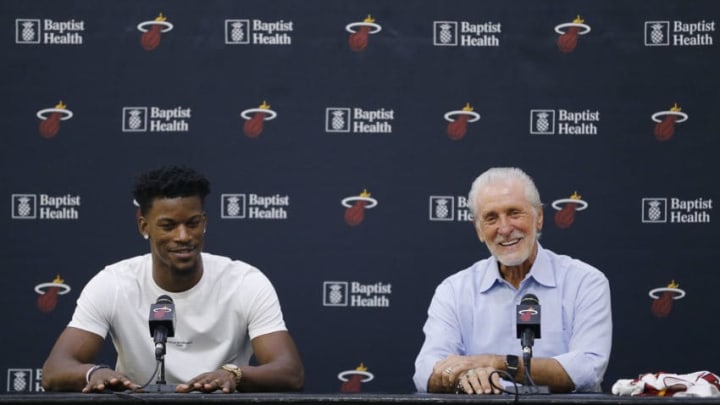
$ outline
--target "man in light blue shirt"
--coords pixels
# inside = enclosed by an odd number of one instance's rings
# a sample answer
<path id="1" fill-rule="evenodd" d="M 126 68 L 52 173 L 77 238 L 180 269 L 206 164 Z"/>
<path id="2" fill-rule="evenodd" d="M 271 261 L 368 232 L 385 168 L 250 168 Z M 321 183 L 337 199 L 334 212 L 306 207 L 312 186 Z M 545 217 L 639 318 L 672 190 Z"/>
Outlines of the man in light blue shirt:
<path id="1" fill-rule="evenodd" d="M 500 372 L 520 383 L 525 382 L 525 368 L 520 341 L 517 337 L 516 308 L 526 294 L 535 294 L 542 309 L 540 337 L 533 342 L 530 375 L 532 383 L 549 387 L 551 392 L 599 392 L 611 351 L 612 327 L 609 281 L 599 270 L 581 261 L 544 249 L 538 242 L 543 223 L 542 205 L 538 191 L 530 177 L 518 168 L 491 168 L 474 181 L 469 194 L 469 204 L 479 239 L 486 244 L 492 256 L 448 277 L 437 287 L 428 310 L 428 318 L 423 328 L 425 340 L 416 360 L 414 382 L 419 392 L 465 392 L 471 394 L 496 394 L 501 392 Z"/>

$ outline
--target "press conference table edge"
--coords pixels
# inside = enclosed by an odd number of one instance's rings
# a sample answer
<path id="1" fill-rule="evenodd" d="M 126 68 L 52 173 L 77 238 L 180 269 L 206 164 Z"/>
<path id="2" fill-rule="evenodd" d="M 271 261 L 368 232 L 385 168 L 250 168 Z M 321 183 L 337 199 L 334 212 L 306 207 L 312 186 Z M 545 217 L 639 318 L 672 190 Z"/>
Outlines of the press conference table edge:
<path id="1" fill-rule="evenodd" d="M 423 394 L 419 393 L 399 394 L 365 393 L 330 393 L 324 394 L 302 393 L 235 393 L 231 394 L 213 393 L 209 394 L 199 393 L 178 394 L 174 393 L 99 393 L 95 394 L 43 392 L 39 393 L 22 393 L 0 394 L 0 403 L 67 403 L 90 402 L 116 403 L 125 402 L 203 402 L 266 403 L 307 404 L 320 403 L 361 404 L 396 404 L 475 403 L 515 403 L 515 398 L 511 395 L 476 396 L 449 394 Z M 720 404 L 720 398 L 636 397 L 601 394 L 560 394 L 519 396 L 520 403 L 591 404 L 619 404 L 696 403 L 700 404 L 709 403 Z"/>

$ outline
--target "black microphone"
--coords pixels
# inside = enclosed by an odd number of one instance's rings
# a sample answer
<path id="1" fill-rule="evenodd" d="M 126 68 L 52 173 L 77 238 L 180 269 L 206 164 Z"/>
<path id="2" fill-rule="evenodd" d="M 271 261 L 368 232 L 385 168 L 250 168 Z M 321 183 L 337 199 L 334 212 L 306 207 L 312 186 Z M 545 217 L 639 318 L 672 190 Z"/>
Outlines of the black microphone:
<path id="1" fill-rule="evenodd" d="M 151 338 L 153 337 L 155 345 L 155 355 L 157 360 L 161 360 L 166 352 L 166 343 L 168 337 L 174 337 L 175 307 L 172 298 L 166 295 L 160 295 L 155 304 L 151 304 L 149 316 L 149 326 Z"/>
<path id="2" fill-rule="evenodd" d="M 541 337 L 541 311 L 538 298 L 532 294 L 527 294 L 522 297 L 521 301 L 516 310 L 517 318 L 517 338 L 521 338 L 521 344 L 523 352 L 523 359 L 525 371 L 524 386 L 517 388 L 517 393 L 528 394 L 550 394 L 549 387 L 536 385 L 531 377 L 531 368 L 532 348 L 534 344 L 534 340 Z"/>
<path id="3" fill-rule="evenodd" d="M 517 338 L 521 338 L 521 344 L 524 352 L 528 351 L 532 352 L 532 347 L 534 343 L 534 339 L 541 337 L 541 311 L 538 298 L 532 294 L 527 294 L 521 299 L 521 303 L 517 307 Z"/>

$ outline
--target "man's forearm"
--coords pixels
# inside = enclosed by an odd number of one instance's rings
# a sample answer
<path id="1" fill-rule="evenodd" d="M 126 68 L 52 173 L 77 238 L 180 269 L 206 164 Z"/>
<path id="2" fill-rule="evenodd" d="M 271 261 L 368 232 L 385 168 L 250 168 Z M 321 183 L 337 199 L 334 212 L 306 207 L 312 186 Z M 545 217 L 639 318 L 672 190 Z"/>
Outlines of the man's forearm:
<path id="1" fill-rule="evenodd" d="M 531 363 L 531 376 L 535 385 L 539 385 L 548 386 L 553 393 L 566 393 L 574 390 L 574 383 L 560 363 L 556 360 L 552 358 L 532 358 Z M 516 378 L 517 383 L 525 383 L 525 364 L 521 359 Z"/>
<path id="2" fill-rule="evenodd" d="M 93 365 L 77 363 L 73 364 L 57 365 L 50 365 L 46 363 L 43 368 L 42 386 L 47 391 L 66 391 L 79 392 L 86 386 L 85 376 L 87 372 Z"/>

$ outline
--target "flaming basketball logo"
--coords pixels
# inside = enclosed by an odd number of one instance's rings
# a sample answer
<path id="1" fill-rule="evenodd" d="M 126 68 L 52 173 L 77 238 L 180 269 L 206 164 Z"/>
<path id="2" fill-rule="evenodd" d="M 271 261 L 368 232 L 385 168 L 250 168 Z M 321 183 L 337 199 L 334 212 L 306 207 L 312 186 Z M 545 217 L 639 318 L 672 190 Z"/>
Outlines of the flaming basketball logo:
<path id="1" fill-rule="evenodd" d="M 364 215 L 365 209 L 370 209 L 376 206 L 378 203 L 376 199 L 369 197 L 372 195 L 366 190 L 362 190 L 364 191 L 357 196 L 345 197 L 340 203 L 346 208 L 344 218 L 346 223 L 351 226 L 358 226 L 364 219 Z"/>
<path id="2" fill-rule="evenodd" d="M 461 110 L 449 111 L 444 116 L 445 120 L 449 121 L 446 132 L 449 138 L 453 140 L 458 140 L 463 138 L 467 132 L 468 123 L 478 121 L 481 115 L 473 111 L 473 107 L 468 103 L 467 103 Z"/>
<path id="3" fill-rule="evenodd" d="M 656 124 L 654 130 L 654 135 L 658 141 L 667 141 L 674 135 L 675 129 L 675 124 L 685 122 L 689 118 L 687 114 L 681 111 L 681 109 L 676 102 L 673 107 L 666 111 L 660 111 L 653 114 L 651 118 Z"/>
<path id="4" fill-rule="evenodd" d="M 141 46 L 147 51 L 152 51 L 159 46 L 162 34 L 171 31 L 174 27 L 172 23 L 166 21 L 166 17 L 161 13 L 153 21 L 145 21 L 138 24 L 137 29 L 142 32 L 141 39 L 140 38 Z"/>
<path id="5" fill-rule="evenodd" d="M 367 366 L 366 368 L 362 362 L 356 369 L 343 371 L 338 374 L 338 378 L 343 382 L 340 389 L 341 392 L 350 393 L 354 393 L 361 392 L 361 384 L 374 380 L 374 375 L 368 372 Z"/>
<path id="6" fill-rule="evenodd" d="M 58 295 L 64 295 L 71 291 L 70 285 L 64 284 L 64 281 L 58 274 L 52 282 L 42 283 L 35 286 L 35 292 L 40 295 L 37 300 L 38 309 L 42 312 L 47 313 L 53 311 L 57 305 Z"/>
<path id="7" fill-rule="evenodd" d="M 567 199 L 560 199 L 553 201 L 552 206 L 554 209 L 558 211 L 555 215 L 554 219 L 557 226 L 562 229 L 567 229 L 572 225 L 575 219 L 575 215 L 576 211 L 586 210 L 589 204 L 581 199 L 582 197 L 575 192 Z"/>
<path id="8" fill-rule="evenodd" d="M 538 314 L 538 311 L 533 308 L 534 307 L 529 307 L 529 308 L 522 310 L 518 312 L 520 320 L 524 322 L 528 322 L 531 320 L 533 316 Z"/>
<path id="9" fill-rule="evenodd" d="M 673 300 L 678 300 L 684 298 L 686 294 L 684 290 L 678 288 L 680 285 L 673 280 L 666 287 L 660 288 L 656 288 L 650 291 L 649 295 L 653 300 L 651 308 L 651 311 L 654 316 L 661 318 L 668 316 L 672 309 L 673 304 Z"/>
<path id="10" fill-rule="evenodd" d="M 578 43 L 578 39 L 580 35 L 584 35 L 590 32 L 591 30 L 590 26 L 585 24 L 583 19 L 578 15 L 572 22 L 560 24 L 555 27 L 555 32 L 559 34 L 560 36 L 557 41 L 557 45 L 560 51 L 564 53 L 570 53 L 575 49 Z M 562 30 L 567 29 L 566 32 Z"/>
<path id="11" fill-rule="evenodd" d="M 245 135 L 250 138 L 256 138 L 261 134 L 264 128 L 264 122 L 277 118 L 277 113 L 269 108 L 271 107 L 264 100 L 261 105 L 256 108 L 247 109 L 241 112 L 241 116 L 245 121 L 243 128 Z"/>
<path id="12" fill-rule="evenodd" d="M 350 33 L 348 40 L 349 45 L 352 50 L 358 52 L 362 51 L 368 46 L 368 39 L 370 34 L 375 34 L 381 31 L 382 27 L 374 22 L 376 21 L 369 15 L 361 22 L 357 22 L 351 23 L 346 26 L 346 30 Z"/>
<path id="13" fill-rule="evenodd" d="M 60 121 L 68 120 L 73 117 L 72 111 L 68 110 L 61 100 L 54 108 L 48 108 L 40 110 L 35 114 L 41 121 L 39 125 L 39 134 L 45 138 L 52 138 L 56 136 L 60 128 Z"/>

